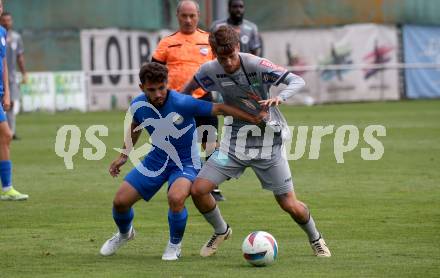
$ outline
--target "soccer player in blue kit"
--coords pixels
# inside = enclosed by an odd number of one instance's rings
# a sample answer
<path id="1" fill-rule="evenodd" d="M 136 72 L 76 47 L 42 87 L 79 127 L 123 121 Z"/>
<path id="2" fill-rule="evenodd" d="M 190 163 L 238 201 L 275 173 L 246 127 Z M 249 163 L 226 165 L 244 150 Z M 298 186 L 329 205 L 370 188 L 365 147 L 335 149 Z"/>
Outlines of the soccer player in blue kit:
<path id="1" fill-rule="evenodd" d="M 7 200 L 16 201 L 28 199 L 28 195 L 20 193 L 12 187 L 12 164 L 10 158 L 10 145 L 13 135 L 6 120 L 5 110 L 8 111 L 11 107 L 10 93 L 9 89 L 8 72 L 6 58 L 6 30 L 2 27 L 0 27 L 0 60 L 1 58 L 0 67 L 0 98 L 2 99 L 2 103 L 0 106 L 0 177 L 2 185 L 2 189 L 0 195 L 0 200 Z M 3 14 L 3 2 L 0 0 L 0 14 Z"/>
<path id="2" fill-rule="evenodd" d="M 121 167 L 127 162 L 130 149 L 136 143 L 143 128 L 149 133 L 153 148 L 138 165 L 128 173 L 116 194 L 113 201 L 113 217 L 119 231 L 111 238 L 105 242 L 100 251 L 103 256 L 108 256 L 113 254 L 136 235 L 132 223 L 134 215 L 132 206 L 141 199 L 148 201 L 152 198 L 165 182 L 168 182 L 168 198 L 169 208 L 168 217 L 170 237 L 168 244 L 162 257 L 163 260 L 176 260 L 180 257 L 182 240 L 188 216 L 184 203 L 190 192 L 190 187 L 200 168 L 200 159 L 197 146 L 197 135 L 194 116 L 229 115 L 257 124 L 265 117 L 265 113 L 253 115 L 224 104 L 216 104 L 196 99 L 173 90 L 167 90 L 168 70 L 163 64 L 152 62 L 141 66 L 139 77 L 141 82 L 139 86 L 143 93 L 138 96 L 131 102 L 130 109 L 133 117 L 130 129 L 130 138 L 124 142 L 124 151 L 111 165 L 109 171 L 113 177 L 118 176 Z"/>

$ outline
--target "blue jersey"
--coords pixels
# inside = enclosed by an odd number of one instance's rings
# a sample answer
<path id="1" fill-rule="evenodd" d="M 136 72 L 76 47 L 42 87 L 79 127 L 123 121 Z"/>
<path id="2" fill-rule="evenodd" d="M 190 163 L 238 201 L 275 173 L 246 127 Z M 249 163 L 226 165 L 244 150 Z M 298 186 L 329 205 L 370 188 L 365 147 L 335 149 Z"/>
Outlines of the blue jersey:
<path id="1" fill-rule="evenodd" d="M 194 118 L 196 116 L 210 116 L 212 111 L 213 103 L 200 100 L 177 92 L 169 89 L 168 94 L 163 106 L 159 108 L 152 106 L 148 101 L 147 96 L 143 93 L 137 96 L 131 103 L 130 107 L 133 117 L 133 121 L 146 129 L 150 136 L 151 142 L 154 147 L 147 156 L 148 158 L 162 163 L 168 159 L 168 164 L 175 165 L 180 163 L 176 161 L 177 155 L 181 162 L 195 161 L 199 161 L 199 156 L 198 149 L 196 144 L 197 140 L 196 124 Z"/>
<path id="2" fill-rule="evenodd" d="M 3 58 L 5 58 L 6 54 L 6 39 L 7 33 L 6 29 L 0 26 L 0 60 L 1 58 L 0 67 L 0 95 L 4 93 L 3 75 L 4 67 L 3 62 Z"/>

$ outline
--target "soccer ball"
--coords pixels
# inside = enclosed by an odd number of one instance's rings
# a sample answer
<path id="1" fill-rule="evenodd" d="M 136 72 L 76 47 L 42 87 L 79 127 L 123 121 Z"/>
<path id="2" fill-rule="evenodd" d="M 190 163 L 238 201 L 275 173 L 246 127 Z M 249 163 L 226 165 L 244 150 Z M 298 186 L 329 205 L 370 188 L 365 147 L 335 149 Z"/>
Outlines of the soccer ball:
<path id="1" fill-rule="evenodd" d="M 276 241 L 274 237 L 270 234 L 266 232 L 262 231 L 256 231 L 248 235 L 244 240 L 242 245 L 242 249 L 243 255 L 246 261 L 255 266 L 265 266 L 273 263 L 277 256 L 278 252 L 278 246 Z"/>

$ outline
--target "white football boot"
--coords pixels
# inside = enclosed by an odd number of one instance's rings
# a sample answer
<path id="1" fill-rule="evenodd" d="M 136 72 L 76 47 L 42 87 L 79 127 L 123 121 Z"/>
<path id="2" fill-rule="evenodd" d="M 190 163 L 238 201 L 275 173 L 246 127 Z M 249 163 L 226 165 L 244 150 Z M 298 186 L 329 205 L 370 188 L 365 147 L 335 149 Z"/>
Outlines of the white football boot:
<path id="1" fill-rule="evenodd" d="M 180 258 L 181 254 L 181 242 L 177 244 L 174 244 L 170 242 L 168 242 L 167 246 L 162 256 L 162 260 L 169 261 L 177 260 Z"/>
<path id="2" fill-rule="evenodd" d="M 112 237 L 104 243 L 100 250 L 100 254 L 104 256 L 109 256 L 114 254 L 117 250 L 135 237 L 135 231 L 133 227 L 131 227 L 127 235 L 123 235 L 119 232 L 118 232 Z"/>
<path id="3" fill-rule="evenodd" d="M 318 239 L 311 242 L 310 243 L 312 250 L 313 248 L 314 254 L 315 256 L 320 257 L 331 257 L 331 253 L 324 240 L 321 234 L 320 237 Z"/>
<path id="4" fill-rule="evenodd" d="M 219 245 L 229 238 L 232 234 L 232 229 L 231 229 L 228 224 L 226 232 L 222 234 L 218 234 L 214 233 L 208 242 L 202 247 L 200 251 L 200 255 L 203 257 L 207 257 L 213 255 L 217 250 Z"/>

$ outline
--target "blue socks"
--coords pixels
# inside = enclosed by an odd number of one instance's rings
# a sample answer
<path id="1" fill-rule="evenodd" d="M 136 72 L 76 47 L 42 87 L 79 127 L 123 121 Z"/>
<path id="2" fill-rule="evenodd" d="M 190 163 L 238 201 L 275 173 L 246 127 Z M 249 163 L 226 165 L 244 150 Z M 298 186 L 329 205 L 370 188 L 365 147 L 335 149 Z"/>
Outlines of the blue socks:
<path id="1" fill-rule="evenodd" d="M 130 208 L 130 210 L 126 212 L 122 213 L 117 212 L 113 207 L 113 218 L 115 222 L 118 227 L 121 234 L 126 234 L 130 231 L 132 221 L 134 217 L 134 212 L 133 208 Z"/>
<path id="2" fill-rule="evenodd" d="M 0 177 L 3 189 L 11 186 L 12 170 L 12 162 L 9 160 L 4 160 L 0 161 Z"/>
<path id="3" fill-rule="evenodd" d="M 188 213 L 186 207 L 182 211 L 175 213 L 170 210 L 168 212 L 168 218 L 170 233 L 170 243 L 177 244 L 181 242 L 184 234 L 188 217 Z M 121 213 L 117 212 L 113 207 L 113 217 L 115 222 L 118 227 L 121 234 L 125 234 L 128 233 L 131 227 L 134 216 L 134 211 L 132 207 L 128 212 Z"/>
<path id="4" fill-rule="evenodd" d="M 170 233 L 170 242 L 174 244 L 177 244 L 181 242 L 183 237 L 188 217 L 188 213 L 186 207 L 181 211 L 176 213 L 175 213 L 170 210 L 168 212 L 168 218 Z"/>

